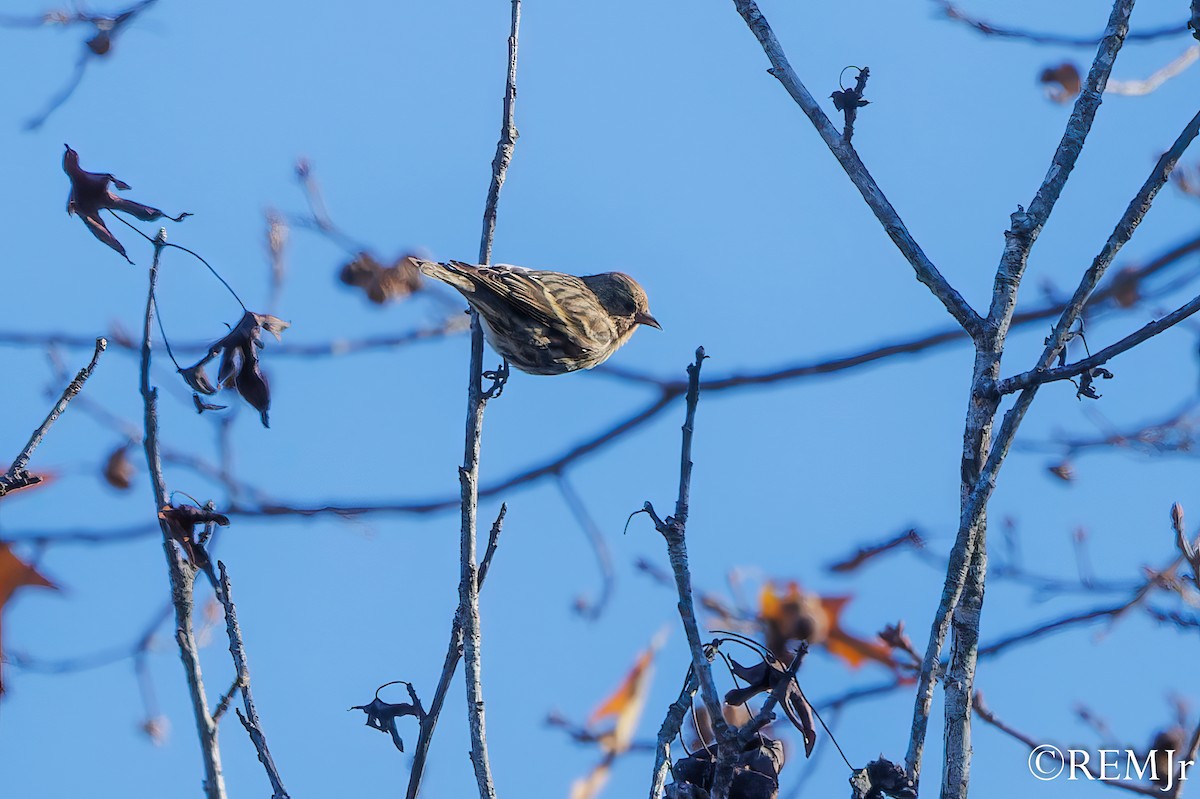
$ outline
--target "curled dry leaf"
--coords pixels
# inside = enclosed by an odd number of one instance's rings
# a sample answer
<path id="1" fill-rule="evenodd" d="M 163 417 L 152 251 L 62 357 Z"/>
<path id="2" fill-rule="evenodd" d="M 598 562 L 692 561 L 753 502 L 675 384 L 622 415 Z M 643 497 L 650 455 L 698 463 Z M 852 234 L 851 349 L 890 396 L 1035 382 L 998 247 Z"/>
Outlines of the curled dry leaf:
<path id="1" fill-rule="evenodd" d="M 119 490 L 128 490 L 132 484 L 132 480 L 136 473 L 136 469 L 128 456 L 129 445 L 127 444 L 114 449 L 107 459 L 103 471 L 104 480 L 111 486 Z"/>
<path id="2" fill-rule="evenodd" d="M 214 523 L 223 526 L 229 526 L 230 522 L 227 516 L 213 511 L 191 505 L 164 505 L 158 515 L 168 529 L 170 537 L 180 545 L 192 565 L 204 568 L 211 566 L 208 556 L 198 538 L 196 529 L 199 525 Z"/>
<path id="3" fill-rule="evenodd" d="M 396 682 L 406 685 L 412 703 L 389 703 L 380 699 L 378 692 L 383 688 L 395 683 L 388 683 L 378 689 L 372 701 L 362 706 L 353 706 L 349 710 L 363 710 L 367 717 L 366 725 L 391 735 L 394 745 L 400 752 L 404 753 L 404 745 L 398 731 L 397 719 L 406 716 L 412 716 L 422 721 L 426 714 L 411 684 L 401 681 Z"/>
<path id="4" fill-rule="evenodd" d="M 269 384 L 260 367 L 258 351 L 262 346 L 262 330 L 270 333 L 278 340 L 290 324 L 274 316 L 246 311 L 239 323 L 225 336 L 211 345 L 205 356 L 193 366 L 179 369 L 181 376 L 198 394 L 213 395 L 221 388 L 233 388 L 253 407 L 260 412 L 264 427 L 269 427 L 268 413 L 271 402 Z M 205 370 L 205 364 L 221 354 L 216 385 L 211 382 Z M 197 395 L 194 399 L 198 412 L 223 408 L 204 403 Z"/>
<path id="5" fill-rule="evenodd" d="M 725 696 L 724 701 L 731 706 L 743 705 L 750 699 L 760 693 L 771 694 L 782 681 L 788 681 L 779 703 L 790 722 L 803 734 L 806 757 L 811 755 L 816 739 L 816 732 L 813 712 L 795 680 L 779 660 L 768 655 L 752 666 L 743 666 L 736 661 L 731 660 L 731 667 L 735 675 L 747 682 L 748 686 L 731 689 Z"/>
<path id="6" fill-rule="evenodd" d="M 1082 86 L 1082 81 L 1080 73 L 1076 65 L 1070 62 L 1065 62 L 1057 66 L 1045 68 L 1039 76 L 1039 81 L 1044 87 L 1047 97 L 1056 103 L 1065 104 L 1072 100 L 1080 93 Z"/>
<path id="7" fill-rule="evenodd" d="M 413 255 L 408 254 L 402 255 L 389 266 L 382 266 L 372 254 L 367 252 L 360 252 L 354 259 L 342 267 L 339 277 L 341 283 L 362 289 L 371 302 L 378 304 L 402 300 L 422 288 L 422 277 Z"/>
<path id="8" fill-rule="evenodd" d="M 120 241 L 110 232 L 100 214 L 100 210 L 123 211 L 142 221 L 150 221 L 165 218 L 178 222 L 191 215 L 187 212 L 173 217 L 156 208 L 138 203 L 116 195 L 110 188 L 110 184 L 118 190 L 129 190 L 130 186 L 109 173 L 90 173 L 80 167 L 78 153 L 68 145 L 64 145 L 63 168 L 69 179 L 71 187 L 67 205 L 68 215 L 78 215 L 95 237 L 116 251 L 132 263 Z"/>

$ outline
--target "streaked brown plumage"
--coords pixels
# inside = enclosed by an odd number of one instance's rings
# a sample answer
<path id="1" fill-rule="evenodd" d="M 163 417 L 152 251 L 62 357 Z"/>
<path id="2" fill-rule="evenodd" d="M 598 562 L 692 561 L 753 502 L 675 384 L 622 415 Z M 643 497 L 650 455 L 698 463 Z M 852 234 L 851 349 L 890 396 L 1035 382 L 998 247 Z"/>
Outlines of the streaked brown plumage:
<path id="1" fill-rule="evenodd" d="M 662 329 L 649 311 L 647 295 L 631 276 L 616 272 L 580 277 L 558 272 L 527 269 L 508 265 L 480 266 L 454 261 L 444 263 L 417 261 L 422 272 L 457 289 L 480 315 L 487 340 L 493 348 L 514 367 L 531 374 L 555 375 L 593 367 L 603 362 L 630 338 L 636 328 L 643 324 Z"/>

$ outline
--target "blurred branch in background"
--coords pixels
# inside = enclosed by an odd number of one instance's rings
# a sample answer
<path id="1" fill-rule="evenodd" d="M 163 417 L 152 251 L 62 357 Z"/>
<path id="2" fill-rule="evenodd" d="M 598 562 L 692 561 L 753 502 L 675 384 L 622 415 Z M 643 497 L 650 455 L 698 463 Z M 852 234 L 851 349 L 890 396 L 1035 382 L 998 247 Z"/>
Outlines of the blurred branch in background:
<path id="1" fill-rule="evenodd" d="M 47 119 L 71 97 L 81 82 L 90 63 L 95 59 L 108 57 L 118 35 L 140 15 L 154 5 L 158 0 L 143 0 L 120 11 L 106 14 L 91 14 L 78 9 L 69 11 L 55 10 L 34 17 L 23 17 L 6 14 L 0 15 L 0 27 L 28 28 L 50 26 L 79 26 L 89 29 L 92 35 L 83 42 L 84 48 L 76 61 L 72 75 L 65 86 L 50 101 L 44 110 L 27 121 L 25 125 L 26 130 L 38 130 Z"/>
<path id="2" fill-rule="evenodd" d="M 1097 46 L 1104 36 L 1076 36 L 1030 31 L 993 24 L 968 14 L 959 5 L 948 0 L 932 0 L 946 18 L 960 22 L 982 34 L 993 37 L 1024 40 L 1036 44 L 1088 47 Z M 1177 37 L 1188 33 L 1187 22 L 1145 31 L 1130 31 L 1125 38 L 1130 42 L 1152 42 L 1160 39 Z"/>

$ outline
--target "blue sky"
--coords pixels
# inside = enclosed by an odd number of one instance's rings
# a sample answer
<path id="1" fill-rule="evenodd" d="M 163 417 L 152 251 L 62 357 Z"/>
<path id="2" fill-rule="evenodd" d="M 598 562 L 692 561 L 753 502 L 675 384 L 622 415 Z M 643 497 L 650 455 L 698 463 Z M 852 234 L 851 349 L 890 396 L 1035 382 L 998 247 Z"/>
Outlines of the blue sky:
<path id="1" fill-rule="evenodd" d="M 21 128 L 69 78 L 81 31 L 0 29 L 0 72 L 10 76 L 0 127 L 7 183 L 0 332 L 97 334 L 139 330 L 150 247 L 114 223 L 138 267 L 130 267 L 64 213 L 63 142 L 79 150 L 84 168 L 118 175 L 140 202 L 195 213 L 169 235 L 213 263 L 255 311 L 269 301 L 263 210 L 304 211 L 292 165 L 307 156 L 338 224 L 385 259 L 418 246 L 437 258 L 473 260 L 500 117 L 509 3 L 159 4 L 141 17 L 38 132 Z M 521 38 L 516 153 L 500 203 L 495 260 L 582 274 L 621 269 L 642 281 L 665 331 L 641 330 L 612 365 L 677 378 L 702 343 L 711 377 L 818 360 L 945 327 L 950 321 L 894 248 L 796 106 L 768 74 L 764 55 L 729 2 L 526 3 Z M 846 622 L 864 635 L 902 617 L 922 648 L 943 575 L 901 555 L 847 579 L 825 572 L 827 562 L 912 525 L 939 555 L 948 551 L 957 519 L 959 452 L 972 356 L 962 345 L 819 379 L 703 397 L 698 417 L 689 541 L 697 586 L 722 591 L 731 568 L 855 597 Z M 411 679 L 427 700 L 438 675 L 457 595 L 457 515 L 262 520 L 236 517 L 218 552 L 231 571 L 261 715 L 286 784 L 297 797 L 402 791 L 408 761 L 347 710 L 389 679 Z M 767 1 L 761 7 L 814 96 L 828 96 L 847 63 L 872 68 L 854 145 L 923 248 L 975 308 L 985 307 L 1009 214 L 1037 190 L 1070 109 L 1045 101 L 1035 79 L 1042 67 L 1091 52 L 985 39 L 936 15 L 934 4 L 845 2 L 805 6 Z M 634 570 L 638 557 L 666 566 L 662 540 L 640 516 L 622 536 L 626 517 L 648 499 L 665 512 L 676 493 L 681 404 L 568 473 L 612 549 L 617 581 L 609 609 L 594 622 L 572 612 L 574 598 L 600 589 L 586 540 L 552 482 L 509 491 L 506 535 L 483 594 L 485 686 L 496 782 L 502 795 L 561 796 L 598 756 L 542 724 L 551 708 L 584 719 L 661 627 L 671 628 L 640 734 L 651 738 L 688 662 L 672 595 Z M 275 393 L 270 431 L 241 406 L 232 427 L 236 469 L 244 480 L 285 503 L 402 501 L 456 495 L 468 342 L 461 336 L 391 351 L 308 360 L 263 353 Z M 157 749 L 136 729 L 143 713 L 129 661 L 65 676 L 10 669 L 0 721 L 6 795 L 36 797 L 93 792 L 152 797 L 198 791 L 200 768 L 182 676 L 170 634 L 161 634 L 149 667 L 171 737 Z M 1106 718 L 1120 740 L 1144 746 L 1172 716 L 1167 697 L 1191 680 L 1197 640 L 1135 616 L 1110 629 L 1080 629 L 983 664 L 979 684 L 998 715 L 1036 737 L 1097 744 L 1072 712 L 1082 702 Z M 1016 451 L 1003 472 L 990 516 L 1015 520 L 1028 567 L 1069 579 L 1076 573 L 1071 534 L 1086 529 L 1095 573 L 1130 580 L 1173 557 L 1167 513 L 1172 501 L 1200 509 L 1194 461 L 1104 452 L 1079 459 L 1074 485 L 1046 477 L 1047 454 Z M 1021 302 L 1039 304 L 1049 286 L 1069 293 L 1159 154 L 1196 110 L 1194 69 L 1146 97 L 1107 97 L 1078 168 L 1034 251 Z M 50 546 L 39 564 L 65 591 L 23 593 L 5 614 L 5 648 L 49 660 L 89 654 L 132 640 L 166 599 L 162 548 L 151 535 L 119 544 Z M 519 374 L 487 412 L 481 482 L 486 486 L 586 439 L 653 398 L 645 388 L 596 373 L 543 379 Z M 61 474 L 54 486 L 4 501 L 0 537 L 151 522 L 154 501 L 144 472 L 124 495 L 101 483 L 98 464 L 125 439 L 119 429 L 73 407 L 53 430 L 33 464 Z M 1119 429 L 1170 413 L 1196 391 L 1195 329 L 1179 328 L 1113 363 L 1099 404 L 1082 405 L 1067 384 L 1041 391 L 1020 440 L 1096 432 L 1096 411 Z M 324 238 L 293 228 L 281 315 L 291 344 L 401 333 L 438 320 L 445 306 L 425 301 L 377 308 L 335 281 L 346 254 Z M 179 343 L 218 338 L 240 310 L 194 260 L 168 252 L 159 297 L 168 334 Z M 5 402 L 0 451 L 17 452 L 60 386 L 42 348 L 1 344 Z M 902 692 L 847 709 L 835 730 L 852 763 L 904 755 L 912 697 Z M 975 732 L 976 795 L 1064 795 L 1076 787 L 1032 781 L 1021 746 L 986 727 Z M 985 604 L 985 641 L 1106 598 L 1043 596 L 997 582 Z M 166 366 L 158 370 L 164 443 L 212 459 L 216 430 Z M 990 20 L 1071 33 L 1100 32 L 1108 10 L 1091 2 L 972 4 Z M 1138 264 L 1195 235 L 1196 201 L 1165 190 L 1117 265 Z M 455 686 L 436 739 L 427 783 L 430 795 L 470 795 L 461 686 Z M 136 359 L 110 351 L 84 396 L 133 424 L 140 418 Z M 814 699 L 886 678 L 877 666 L 854 671 L 817 652 L 801 674 Z M 231 796 L 266 791 L 266 781 L 239 727 L 226 723 L 222 744 Z M 1126 47 L 1113 75 L 1142 78 L 1184 51 L 1190 38 Z M 1047 329 L 1035 326 L 1013 335 L 1004 373 L 1031 367 Z M 644 792 L 650 759 L 632 756 L 619 763 L 607 796 Z M 1149 307 L 1088 326 L 1094 350 L 1152 317 Z M 214 694 L 232 677 L 219 628 L 202 655 Z M 815 795 L 843 791 L 847 774 L 828 750 L 808 786 Z M 1134 12 L 1135 29 L 1182 21 L 1184 9 L 1149 3 Z M 170 487 L 221 500 L 220 486 L 171 467 Z M 784 792 L 809 767 L 794 755 L 784 774 Z M 69 348 L 58 355 L 74 371 L 89 353 Z M 11 0 L 5 12 L 37 14 L 43 5 Z M 1162 307 L 1191 298 L 1187 284 Z"/>

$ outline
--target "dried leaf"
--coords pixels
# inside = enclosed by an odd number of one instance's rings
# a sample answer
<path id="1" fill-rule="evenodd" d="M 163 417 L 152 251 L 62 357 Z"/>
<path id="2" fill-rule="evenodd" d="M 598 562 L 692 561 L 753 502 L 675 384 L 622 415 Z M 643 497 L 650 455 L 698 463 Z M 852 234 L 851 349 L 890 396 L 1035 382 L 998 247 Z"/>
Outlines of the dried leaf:
<path id="1" fill-rule="evenodd" d="M 1076 478 L 1076 474 L 1070 461 L 1065 460 L 1047 467 L 1048 472 L 1064 482 L 1073 482 Z"/>
<path id="2" fill-rule="evenodd" d="M 0 624 L 2 624 L 4 613 L 8 602 L 19 589 L 29 586 L 59 590 L 57 586 L 41 574 L 32 566 L 26 563 L 13 554 L 8 544 L 0 541 Z M 0 628 L 0 662 L 3 661 L 2 645 L 3 641 L 2 630 Z M 3 674 L 0 674 L 0 695 L 4 692 Z"/>
<path id="3" fill-rule="evenodd" d="M 789 674 L 783 663 L 774 657 L 765 656 L 759 662 L 747 667 L 731 660 L 731 668 L 736 675 L 747 682 L 747 686 L 733 689 L 726 693 L 724 700 L 729 705 L 743 705 L 751 698 L 760 693 L 772 694 L 783 680 L 788 681 L 779 703 L 789 720 L 804 736 L 806 756 L 810 756 L 816 741 L 816 732 L 813 712 L 794 678 Z"/>
<path id="4" fill-rule="evenodd" d="M 139 726 L 142 733 L 146 735 L 155 746 L 164 746 L 167 742 L 170 728 L 169 719 L 161 715 L 146 718 Z"/>
<path id="5" fill-rule="evenodd" d="M 119 490 L 128 490 L 132 484 L 132 480 L 136 473 L 136 469 L 128 456 L 128 445 L 122 445 L 114 450 L 107 459 L 103 470 L 103 476 L 109 485 Z"/>
<path id="6" fill-rule="evenodd" d="M 80 167 L 78 153 L 68 145 L 64 145 L 63 168 L 69 179 L 71 188 L 67 204 L 68 215 L 78 215 L 95 237 L 116 251 L 132 263 L 123 246 L 109 230 L 100 215 L 100 210 L 121 211 L 127 213 L 142 221 L 150 221 L 166 218 L 177 222 L 192 214 L 183 213 L 176 217 L 169 216 L 159 209 L 131 201 L 117 195 L 109 188 L 110 184 L 118 190 L 127 190 L 132 187 L 110 174 L 87 172 Z"/>
<path id="7" fill-rule="evenodd" d="M 874 660 L 890 667 L 895 667 L 890 648 L 885 643 L 859 638 L 840 627 L 840 615 L 851 598 L 847 596 L 822 597 L 816 594 L 802 591 L 796 582 L 789 582 L 785 592 L 778 594 L 770 583 L 764 586 L 760 596 L 759 621 L 763 628 L 766 646 L 773 652 L 784 652 L 789 641 L 800 640 L 825 647 L 830 653 L 844 660 L 855 669 L 868 660 Z"/>
<path id="8" fill-rule="evenodd" d="M 414 255 L 406 254 L 399 257 L 389 266 L 383 267 L 372 254 L 367 252 L 360 252 L 354 259 L 342 267 L 339 278 L 343 284 L 363 289 L 370 301 L 377 304 L 383 304 L 404 299 L 422 288 L 422 277 Z"/>
<path id="9" fill-rule="evenodd" d="M 588 720 L 589 726 L 606 717 L 614 717 L 616 722 L 610 735 L 605 735 L 602 739 L 606 750 L 618 754 L 628 750 L 645 705 L 653 675 L 653 659 L 658 647 L 656 641 L 639 654 L 634 664 L 624 677 L 618 688 L 595 709 Z"/>
<path id="10" fill-rule="evenodd" d="M 1117 272 L 1112 281 L 1109 288 L 1114 301 L 1121 308 L 1130 308 L 1136 306 L 1141 300 L 1137 268 L 1131 267 L 1124 267 Z"/>
<path id="11" fill-rule="evenodd" d="M 402 680 L 395 683 L 389 683 L 377 689 L 374 699 L 366 705 L 350 707 L 350 710 L 363 710 L 367 716 L 366 725 L 391 735 L 394 745 L 400 752 L 404 752 L 404 746 L 398 730 L 397 719 L 409 715 L 423 720 L 426 714 L 412 685 Z M 391 684 L 405 684 L 412 703 L 387 703 L 379 698 L 379 691 Z"/>
<path id="12" fill-rule="evenodd" d="M 217 512 L 191 505 L 164 505 L 158 515 L 167 527 L 170 537 L 180 545 L 191 564 L 200 568 L 210 568 L 211 564 L 207 554 L 197 535 L 197 526 L 213 523 L 223 526 L 229 526 L 230 522 L 228 517 Z"/>
<path id="13" fill-rule="evenodd" d="M 1045 88 L 1047 97 L 1053 101 L 1061 104 L 1069 102 L 1075 98 L 1080 92 L 1082 87 L 1082 79 L 1078 69 L 1072 62 L 1065 62 L 1057 66 L 1045 68 L 1038 78 Z"/>
<path id="14" fill-rule="evenodd" d="M 262 331 L 266 330 L 278 340 L 291 324 L 274 316 L 246 311 L 237 325 L 226 335 L 212 345 L 205 356 L 194 365 L 178 370 L 186 383 L 199 393 L 211 395 L 223 388 L 233 388 L 253 407 L 260 412 L 263 426 L 269 427 L 268 413 L 271 401 L 269 384 L 260 367 L 258 350 L 262 347 Z M 209 380 L 204 366 L 219 354 L 221 356 L 218 368 L 216 386 Z M 202 403 L 197 396 L 195 400 L 198 412 L 220 409 L 224 407 Z"/>

